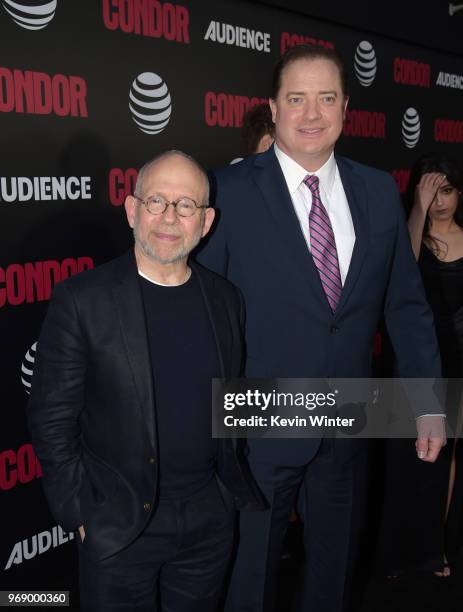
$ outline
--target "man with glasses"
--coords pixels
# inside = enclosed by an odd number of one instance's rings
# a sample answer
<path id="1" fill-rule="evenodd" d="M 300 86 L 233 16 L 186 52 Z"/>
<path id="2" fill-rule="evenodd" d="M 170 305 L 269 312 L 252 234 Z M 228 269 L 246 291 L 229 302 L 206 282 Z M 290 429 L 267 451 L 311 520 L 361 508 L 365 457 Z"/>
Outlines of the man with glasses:
<path id="1" fill-rule="evenodd" d="M 29 410 L 29 422 L 35 448 L 43 467 L 45 492 L 55 518 L 67 530 L 79 529 L 79 552 L 81 609 L 92 611 L 114 609 L 214 612 L 219 599 L 231 552 L 235 508 L 262 509 L 262 500 L 236 444 L 231 440 L 213 440 L 211 434 L 211 378 L 239 376 L 241 365 L 241 334 L 243 311 L 239 294 L 230 283 L 188 260 L 189 253 L 209 230 L 215 214 L 208 206 L 209 184 L 203 169 L 188 155 L 172 150 L 149 161 L 139 172 L 134 195 L 126 197 L 126 214 L 135 239 L 134 250 L 91 271 L 57 285 L 40 336 Z"/>

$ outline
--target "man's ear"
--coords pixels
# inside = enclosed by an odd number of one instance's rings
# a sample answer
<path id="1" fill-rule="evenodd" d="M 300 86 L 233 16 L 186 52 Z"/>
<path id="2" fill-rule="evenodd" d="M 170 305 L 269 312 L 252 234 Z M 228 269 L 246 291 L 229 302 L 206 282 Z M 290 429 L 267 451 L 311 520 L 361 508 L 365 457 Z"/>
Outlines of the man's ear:
<path id="1" fill-rule="evenodd" d="M 345 120 L 347 108 L 349 100 L 349 96 L 345 96 L 345 98 L 343 102 L 344 107 L 343 110 L 343 119 Z"/>
<path id="2" fill-rule="evenodd" d="M 204 219 L 204 223 L 202 231 L 201 237 L 204 237 L 209 231 L 211 227 L 215 217 L 215 209 L 213 208 L 209 207 L 205 209 Z"/>
<path id="3" fill-rule="evenodd" d="M 133 228 L 135 223 L 136 209 L 137 204 L 136 200 L 132 195 L 128 195 L 125 200 L 124 205 L 129 226 Z"/>
<path id="4" fill-rule="evenodd" d="M 269 98 L 269 105 L 271 110 L 272 116 L 272 120 L 274 124 L 275 122 L 277 112 L 276 105 L 275 101 L 271 98 Z"/>

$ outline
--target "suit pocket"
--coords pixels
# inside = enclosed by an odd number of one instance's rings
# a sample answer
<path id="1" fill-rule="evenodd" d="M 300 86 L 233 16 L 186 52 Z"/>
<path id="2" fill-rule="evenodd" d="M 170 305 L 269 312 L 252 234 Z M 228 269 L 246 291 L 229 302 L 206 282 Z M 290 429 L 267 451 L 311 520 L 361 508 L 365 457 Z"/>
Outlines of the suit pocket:
<path id="1" fill-rule="evenodd" d="M 88 492 L 91 496 L 93 503 L 97 505 L 103 505 L 109 500 L 113 498 L 120 483 L 120 478 L 116 471 L 111 468 L 108 464 L 98 457 L 83 444 L 83 452 L 82 459 L 85 470 L 85 475 L 86 483 L 88 487 Z"/>

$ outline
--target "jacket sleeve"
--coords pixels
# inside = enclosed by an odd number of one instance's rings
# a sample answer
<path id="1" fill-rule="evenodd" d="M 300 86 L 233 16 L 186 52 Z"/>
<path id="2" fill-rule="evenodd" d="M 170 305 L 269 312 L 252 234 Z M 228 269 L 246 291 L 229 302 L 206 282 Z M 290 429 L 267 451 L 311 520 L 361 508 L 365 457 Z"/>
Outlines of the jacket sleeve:
<path id="1" fill-rule="evenodd" d="M 62 527 L 69 531 L 75 529 L 81 524 L 79 494 L 83 478 L 84 469 L 81 460 L 81 450 L 79 417 L 83 409 L 85 392 L 86 358 L 85 342 L 79 324 L 77 310 L 71 290 L 66 283 L 56 286 L 42 328 L 37 347 L 37 352 L 28 411 L 28 423 L 34 448 L 43 468 L 43 486 L 48 503 L 55 518 Z"/>
<path id="2" fill-rule="evenodd" d="M 223 206 L 224 197 L 220 188 L 220 182 L 215 174 L 210 174 L 211 188 L 211 196 L 213 193 L 213 201 L 216 214 L 214 224 L 210 232 L 195 254 L 197 261 L 207 268 L 226 278 L 228 270 L 228 251 L 226 237 L 226 225 L 224 217 L 225 212 Z"/>
<path id="3" fill-rule="evenodd" d="M 385 302 L 385 320 L 395 353 L 400 376 L 411 378 L 437 378 L 441 376 L 440 355 L 435 331 L 433 315 L 426 298 L 418 266 L 413 255 L 403 209 L 395 184 L 391 186 L 392 205 L 396 215 L 396 243 Z"/>

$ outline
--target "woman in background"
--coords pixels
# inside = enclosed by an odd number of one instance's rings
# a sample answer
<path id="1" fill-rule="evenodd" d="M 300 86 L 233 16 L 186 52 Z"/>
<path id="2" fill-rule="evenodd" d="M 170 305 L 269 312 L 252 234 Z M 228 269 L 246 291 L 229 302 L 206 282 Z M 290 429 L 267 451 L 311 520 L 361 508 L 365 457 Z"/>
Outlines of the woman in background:
<path id="1" fill-rule="evenodd" d="M 418 462 L 399 441 L 389 441 L 386 465 L 386 491 L 384 519 L 387 545 L 387 574 L 394 576 L 411 569 L 432 570 L 438 577 L 448 577 L 452 573 L 449 563 L 455 556 L 461 543 L 463 514 L 463 448 L 456 435 L 461 435 L 461 380 L 451 380 L 447 388 L 446 407 L 448 424 L 456 436 L 450 437 L 435 464 Z M 412 169 L 407 196 L 409 215 L 408 225 L 412 248 L 419 265 L 428 301 L 433 312 L 442 361 L 443 378 L 461 379 L 463 373 L 463 176 L 460 168 L 450 160 L 442 156 L 431 154 L 420 158 Z"/>

